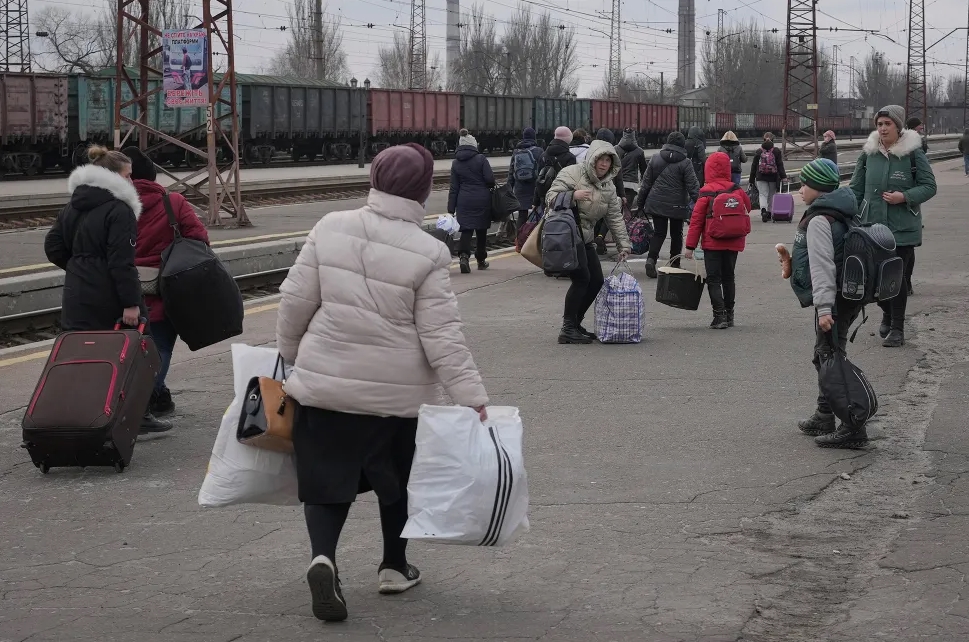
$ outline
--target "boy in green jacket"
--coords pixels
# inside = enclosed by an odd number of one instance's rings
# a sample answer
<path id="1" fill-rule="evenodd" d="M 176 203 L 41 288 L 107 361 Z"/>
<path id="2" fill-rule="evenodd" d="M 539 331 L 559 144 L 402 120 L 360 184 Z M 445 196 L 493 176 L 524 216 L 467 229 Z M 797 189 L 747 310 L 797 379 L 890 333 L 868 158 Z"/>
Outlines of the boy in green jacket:
<path id="1" fill-rule="evenodd" d="M 920 206 L 936 194 L 937 188 L 934 174 L 923 151 L 921 138 L 916 131 L 902 129 L 906 114 L 901 106 L 889 105 L 878 111 L 875 122 L 876 130 L 869 137 L 858 160 L 850 185 L 859 206 L 863 223 L 881 223 L 890 228 L 895 237 L 897 253 L 904 261 L 906 275 L 911 274 L 916 246 L 921 246 L 923 225 Z M 879 305 L 884 313 L 879 332 L 884 347 L 898 347 L 904 344 L 904 322 L 908 292 L 904 286 L 899 295 Z"/>

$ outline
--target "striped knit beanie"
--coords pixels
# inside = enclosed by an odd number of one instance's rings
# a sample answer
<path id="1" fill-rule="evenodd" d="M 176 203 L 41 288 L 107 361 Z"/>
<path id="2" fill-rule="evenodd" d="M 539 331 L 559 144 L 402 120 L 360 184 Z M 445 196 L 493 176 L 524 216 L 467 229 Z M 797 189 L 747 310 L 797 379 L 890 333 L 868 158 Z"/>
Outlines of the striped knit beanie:
<path id="1" fill-rule="evenodd" d="M 821 192 L 827 193 L 835 190 L 839 187 L 840 181 L 840 174 L 838 166 L 832 161 L 828 159 L 820 158 L 812 161 L 800 169 L 800 178 L 802 183 Z"/>

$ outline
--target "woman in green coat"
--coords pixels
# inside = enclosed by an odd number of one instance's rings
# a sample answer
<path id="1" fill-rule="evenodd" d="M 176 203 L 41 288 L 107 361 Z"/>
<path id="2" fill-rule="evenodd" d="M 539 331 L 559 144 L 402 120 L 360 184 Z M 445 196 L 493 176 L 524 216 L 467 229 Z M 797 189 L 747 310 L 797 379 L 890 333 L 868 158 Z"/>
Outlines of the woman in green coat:
<path id="1" fill-rule="evenodd" d="M 936 195 L 937 189 L 934 174 L 923 151 L 921 138 L 917 132 L 903 129 L 905 115 L 902 106 L 890 105 L 876 113 L 876 130 L 869 137 L 858 160 L 850 185 L 858 202 L 863 223 L 882 223 L 891 229 L 895 237 L 898 255 L 904 260 L 907 275 L 914 262 L 915 247 L 921 246 L 923 224 L 920 205 Z M 884 310 L 879 332 L 884 347 L 897 347 L 904 344 L 904 319 L 908 293 L 903 285 L 899 296 L 878 305 Z"/>

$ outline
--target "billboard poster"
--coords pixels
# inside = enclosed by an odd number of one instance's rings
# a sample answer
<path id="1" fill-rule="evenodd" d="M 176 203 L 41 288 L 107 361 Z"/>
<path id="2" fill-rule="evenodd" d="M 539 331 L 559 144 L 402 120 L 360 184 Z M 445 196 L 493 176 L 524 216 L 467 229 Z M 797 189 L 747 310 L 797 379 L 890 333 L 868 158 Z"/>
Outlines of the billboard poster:
<path id="1" fill-rule="evenodd" d="M 184 107 L 196 108 L 208 104 L 206 34 L 205 30 L 163 30 L 164 83 L 165 107 Z"/>

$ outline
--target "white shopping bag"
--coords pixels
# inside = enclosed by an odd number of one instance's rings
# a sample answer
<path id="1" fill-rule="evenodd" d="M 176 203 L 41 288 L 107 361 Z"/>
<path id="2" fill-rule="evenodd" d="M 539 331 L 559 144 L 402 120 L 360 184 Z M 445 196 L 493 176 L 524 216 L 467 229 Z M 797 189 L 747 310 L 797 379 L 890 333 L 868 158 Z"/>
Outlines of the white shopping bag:
<path id="1" fill-rule="evenodd" d="M 273 376 L 278 354 L 275 349 L 235 343 L 231 345 L 234 385 L 234 398 L 223 416 L 205 477 L 198 495 L 198 502 L 201 506 L 216 507 L 245 503 L 279 505 L 299 505 L 295 461 L 293 454 L 280 453 L 240 443 L 237 439 L 238 423 L 248 382 L 255 376 Z M 288 376 L 290 368 L 286 367 L 284 376 Z"/>
<path id="2" fill-rule="evenodd" d="M 420 409 L 414 460 L 407 488 L 409 518 L 401 534 L 402 538 L 468 545 L 501 546 L 529 530 L 527 478 L 522 455 L 522 425 L 518 409 L 513 407 L 488 407 L 488 421 L 482 424 L 476 411 L 467 407 L 422 405 Z"/>

